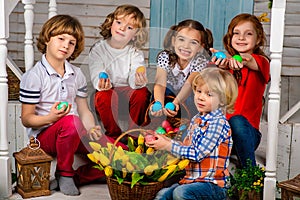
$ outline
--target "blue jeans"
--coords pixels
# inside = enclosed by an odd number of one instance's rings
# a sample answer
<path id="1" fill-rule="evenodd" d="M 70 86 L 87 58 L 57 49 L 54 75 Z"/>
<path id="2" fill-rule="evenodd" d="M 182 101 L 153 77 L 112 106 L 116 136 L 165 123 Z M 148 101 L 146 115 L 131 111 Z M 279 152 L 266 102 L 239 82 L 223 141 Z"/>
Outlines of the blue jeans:
<path id="1" fill-rule="evenodd" d="M 157 194 L 155 198 L 155 200 L 206 200 L 224 200 L 226 199 L 227 189 L 219 187 L 218 185 L 212 183 L 204 182 L 192 182 L 194 183 L 180 185 L 177 183 L 174 184 L 170 187 L 161 189 Z"/>
<path id="2" fill-rule="evenodd" d="M 232 131 L 233 144 L 233 148 L 237 156 L 242 167 L 245 167 L 247 163 L 247 159 L 250 159 L 252 162 L 252 166 L 256 165 L 255 155 L 255 151 L 259 145 L 260 143 L 261 137 L 261 133 L 255 128 L 250 124 L 246 118 L 240 115 L 237 115 L 230 118 L 229 121 Z"/>
<path id="3" fill-rule="evenodd" d="M 186 106 L 191 116 L 189 117 L 192 117 L 198 113 L 198 111 L 195 105 L 194 100 L 194 93 L 192 92 L 187 98 L 184 103 L 185 103 Z M 171 96 L 176 97 L 179 91 L 177 91 L 173 90 L 172 86 L 168 84 L 165 92 L 165 96 Z M 169 100 L 167 98 L 167 102 L 169 101 L 173 101 L 173 99 Z M 185 118 L 188 116 L 182 116 L 180 117 L 185 117 Z"/>

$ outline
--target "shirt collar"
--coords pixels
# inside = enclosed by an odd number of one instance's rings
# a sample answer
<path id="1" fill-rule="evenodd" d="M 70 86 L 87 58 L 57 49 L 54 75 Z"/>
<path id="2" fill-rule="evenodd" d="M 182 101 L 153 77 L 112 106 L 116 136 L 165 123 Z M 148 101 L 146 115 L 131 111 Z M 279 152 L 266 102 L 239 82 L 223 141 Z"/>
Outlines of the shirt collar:
<path id="1" fill-rule="evenodd" d="M 173 75 L 176 76 L 181 72 L 186 76 L 188 76 L 189 71 L 190 67 L 190 62 L 188 65 L 185 69 L 181 70 L 180 69 L 180 65 L 179 67 L 178 63 L 176 63 L 174 68 L 172 70 Z"/>
<path id="2" fill-rule="evenodd" d="M 45 54 L 43 54 L 42 59 L 42 64 L 45 68 L 48 74 L 51 75 L 56 74 L 56 75 L 58 74 L 55 70 L 49 63 L 46 58 Z M 65 73 L 64 77 L 66 75 L 70 76 L 68 75 L 73 75 L 74 73 L 74 71 L 71 65 L 68 61 L 65 61 Z"/>
<path id="3" fill-rule="evenodd" d="M 201 118 L 202 122 L 200 123 L 202 124 L 210 120 L 211 119 L 216 117 L 217 116 L 223 115 L 223 113 L 221 109 L 219 109 L 221 108 L 217 109 L 208 113 L 204 115 L 201 115 L 199 112 L 195 117 Z"/>

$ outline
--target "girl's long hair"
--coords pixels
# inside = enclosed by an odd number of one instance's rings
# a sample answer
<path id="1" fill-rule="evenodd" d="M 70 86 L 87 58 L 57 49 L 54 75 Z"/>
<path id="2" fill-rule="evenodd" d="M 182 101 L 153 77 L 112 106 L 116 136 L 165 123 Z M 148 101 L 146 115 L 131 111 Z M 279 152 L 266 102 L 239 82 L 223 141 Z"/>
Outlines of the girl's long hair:
<path id="1" fill-rule="evenodd" d="M 236 54 L 239 54 L 239 52 L 235 50 L 232 46 L 232 45 L 231 41 L 234 34 L 233 32 L 235 27 L 241 23 L 247 22 L 251 22 L 257 34 L 257 42 L 253 50 L 253 53 L 256 54 L 261 55 L 265 57 L 269 60 L 268 56 L 264 53 L 264 50 L 266 42 L 266 36 L 262 25 L 258 18 L 254 15 L 246 13 L 242 13 L 234 17 L 231 21 L 228 26 L 228 29 L 226 34 L 223 38 L 223 43 L 225 48 L 228 53 L 232 56 Z M 234 75 L 238 82 L 242 79 L 240 70 L 234 70 Z"/>

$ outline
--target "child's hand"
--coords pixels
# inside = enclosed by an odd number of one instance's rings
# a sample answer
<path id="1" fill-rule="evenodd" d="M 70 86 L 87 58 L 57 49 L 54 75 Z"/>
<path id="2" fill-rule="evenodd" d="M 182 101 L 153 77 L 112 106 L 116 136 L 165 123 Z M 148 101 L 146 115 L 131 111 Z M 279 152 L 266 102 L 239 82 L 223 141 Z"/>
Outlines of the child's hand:
<path id="1" fill-rule="evenodd" d="M 235 70 L 241 70 L 239 69 L 243 68 L 243 63 L 241 63 L 238 61 L 232 58 L 229 59 L 229 64 L 228 65 L 230 69 Z"/>
<path id="2" fill-rule="evenodd" d="M 226 69 L 228 68 L 229 59 L 227 58 L 221 59 L 223 58 L 217 58 L 216 56 L 212 56 L 211 61 L 212 62 L 216 65 L 221 68 Z M 210 51 L 213 53 L 215 53 L 219 51 L 213 48 L 210 48 Z"/>
<path id="3" fill-rule="evenodd" d="M 242 62 L 243 65 L 248 67 L 249 68 L 253 70 L 259 70 L 259 68 L 255 60 L 251 54 L 247 53 L 241 53 L 240 55 L 242 58 L 243 59 Z"/>
<path id="4" fill-rule="evenodd" d="M 138 86 L 143 86 L 147 84 L 148 82 L 147 75 L 146 77 L 146 72 L 136 72 L 135 75 L 135 85 Z"/>
<path id="5" fill-rule="evenodd" d="M 153 104 L 152 104 L 149 109 L 151 111 L 149 111 L 152 116 L 157 117 L 162 117 L 160 116 L 164 115 L 163 109 L 161 109 L 157 111 L 153 111 Z"/>
<path id="6" fill-rule="evenodd" d="M 178 114 L 179 106 L 177 103 L 173 102 L 174 106 L 175 104 L 175 109 L 173 110 L 168 109 L 164 108 L 163 109 L 164 114 L 169 117 L 174 117 Z"/>
<path id="7" fill-rule="evenodd" d="M 51 108 L 49 113 L 48 115 L 50 119 L 51 122 L 55 122 L 61 118 L 69 113 L 71 109 L 72 105 L 73 104 L 68 104 L 66 111 L 64 106 L 59 110 L 58 111 L 57 107 L 60 102 L 55 102 Z"/>
<path id="8" fill-rule="evenodd" d="M 153 135 L 155 136 L 156 140 L 151 140 L 145 143 L 148 147 L 151 147 L 157 150 L 164 150 L 171 151 L 172 145 L 171 139 L 163 135 L 157 134 Z"/>
<path id="9" fill-rule="evenodd" d="M 98 87 L 100 90 L 107 90 L 111 89 L 112 86 L 109 78 L 106 79 L 102 78 L 100 80 L 99 78 Z"/>
<path id="10" fill-rule="evenodd" d="M 101 127 L 100 126 L 96 126 L 94 127 L 89 130 L 88 131 L 89 136 L 90 140 L 95 141 L 99 140 L 102 136 L 103 135 L 101 129 Z"/>

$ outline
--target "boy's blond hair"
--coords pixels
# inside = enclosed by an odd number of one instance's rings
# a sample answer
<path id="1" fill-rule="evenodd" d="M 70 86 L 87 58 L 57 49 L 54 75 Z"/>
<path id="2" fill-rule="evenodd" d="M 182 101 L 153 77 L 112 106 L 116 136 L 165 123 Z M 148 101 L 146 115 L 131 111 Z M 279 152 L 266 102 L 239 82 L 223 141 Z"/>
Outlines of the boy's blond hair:
<path id="1" fill-rule="evenodd" d="M 199 86 L 206 84 L 208 86 L 209 90 L 219 95 L 220 102 L 220 106 L 222 109 L 224 113 L 233 113 L 234 111 L 234 106 L 236 99 L 238 95 L 238 86 L 236 81 L 233 75 L 229 72 L 220 68 L 214 67 L 208 67 L 210 68 L 206 68 L 200 72 L 199 73 L 194 79 L 192 86 L 193 88 L 194 93 L 198 85 Z"/>
<path id="2" fill-rule="evenodd" d="M 50 40 L 50 38 L 59 35 L 64 34 L 68 34 L 73 36 L 76 40 L 76 45 L 73 54 L 66 60 L 73 60 L 79 56 L 80 54 L 84 49 L 84 32 L 81 23 L 75 18 L 69 15 L 57 15 L 47 20 L 43 26 L 38 38 L 37 39 L 37 47 L 40 52 L 44 54 L 46 51 L 47 45 L 46 45 Z"/>
<path id="3" fill-rule="evenodd" d="M 133 15 L 133 22 L 134 26 L 137 30 L 135 38 L 132 42 L 131 40 L 132 45 L 138 48 L 141 48 L 147 42 L 148 38 L 148 33 L 145 28 L 146 28 L 146 19 L 144 15 L 138 7 L 132 5 L 126 4 L 125 5 L 121 5 L 116 8 L 115 11 L 107 15 L 106 19 L 102 25 L 100 27 L 100 34 L 102 35 L 104 39 L 107 39 L 111 37 L 111 28 L 113 21 L 119 19 L 119 17 L 125 17 L 131 15 Z"/>

